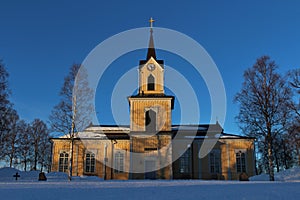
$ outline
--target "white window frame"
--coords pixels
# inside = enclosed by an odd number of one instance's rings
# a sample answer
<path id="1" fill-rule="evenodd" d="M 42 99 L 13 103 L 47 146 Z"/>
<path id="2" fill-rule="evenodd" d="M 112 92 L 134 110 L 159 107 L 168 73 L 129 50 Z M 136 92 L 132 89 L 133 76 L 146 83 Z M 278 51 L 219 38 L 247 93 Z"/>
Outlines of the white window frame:
<path id="1" fill-rule="evenodd" d="M 212 149 L 210 153 L 209 154 L 209 169 L 211 174 L 220 174 L 221 172 L 221 153 L 219 149 Z M 218 163 L 218 165 L 216 168 L 216 163 Z M 215 169 L 213 170 L 212 171 L 212 166 Z"/>
<path id="2" fill-rule="evenodd" d="M 235 149 L 236 167 L 236 171 L 237 173 L 241 173 L 246 172 L 246 174 L 248 170 L 247 169 L 247 150 L 245 149 Z M 239 158 L 240 160 L 240 170 L 238 170 L 238 165 L 237 161 L 238 159 L 237 155 L 239 152 L 240 156 Z M 242 161 L 242 154 L 244 154 L 244 164 Z M 243 168 L 243 163 L 244 165 L 244 171 Z"/>
<path id="3" fill-rule="evenodd" d="M 114 173 L 124 173 L 125 169 L 125 151 L 123 150 L 115 150 L 114 153 Z"/>
<path id="4" fill-rule="evenodd" d="M 69 167 L 69 152 L 65 150 L 63 150 L 59 152 L 59 156 L 58 171 L 61 172 L 67 172 Z M 63 154 L 65 155 L 61 158 L 61 154 Z M 63 159 L 62 163 L 61 160 L 62 159 Z M 65 156 L 68 155 L 67 157 Z M 62 167 L 62 171 L 61 169 Z"/>
<path id="5" fill-rule="evenodd" d="M 92 151 L 86 151 L 84 157 L 84 172 L 87 173 L 95 173 L 96 171 L 96 154 Z M 87 154 L 90 154 L 89 161 L 89 170 L 87 170 Z M 92 164 L 93 159 L 94 161 Z M 93 166 L 93 171 L 92 169 Z M 93 154 L 93 158 L 92 156 Z"/>
<path id="6" fill-rule="evenodd" d="M 161 107 L 159 106 L 150 106 L 152 107 L 148 107 L 144 109 L 144 115 L 146 120 L 146 112 L 151 110 L 155 112 L 156 114 L 155 125 L 156 123 L 155 130 L 156 131 L 161 129 L 159 128 L 161 128 L 159 124 L 158 118 L 159 117 L 158 115 L 160 111 Z M 163 123 L 160 123 L 161 124 L 164 124 L 165 122 L 164 120 Z M 145 127 L 146 129 L 146 125 L 145 123 Z M 165 119 L 165 116 L 164 117 Z"/>
<path id="7" fill-rule="evenodd" d="M 180 157 L 179 160 L 179 173 L 183 174 L 187 174 L 191 173 L 191 162 L 192 156 L 191 147 L 189 144 L 187 148 L 184 152 Z"/>

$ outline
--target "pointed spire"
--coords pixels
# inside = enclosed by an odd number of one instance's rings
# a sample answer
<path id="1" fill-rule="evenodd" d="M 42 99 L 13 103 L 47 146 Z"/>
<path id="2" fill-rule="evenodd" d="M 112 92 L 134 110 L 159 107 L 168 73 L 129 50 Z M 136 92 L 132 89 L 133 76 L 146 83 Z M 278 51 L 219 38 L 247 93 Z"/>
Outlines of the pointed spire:
<path id="1" fill-rule="evenodd" d="M 147 55 L 147 60 L 149 60 L 152 56 L 156 61 L 156 54 L 154 46 L 153 33 L 153 23 L 154 21 L 152 17 L 151 17 L 149 21 L 150 23 L 150 36 Z"/>

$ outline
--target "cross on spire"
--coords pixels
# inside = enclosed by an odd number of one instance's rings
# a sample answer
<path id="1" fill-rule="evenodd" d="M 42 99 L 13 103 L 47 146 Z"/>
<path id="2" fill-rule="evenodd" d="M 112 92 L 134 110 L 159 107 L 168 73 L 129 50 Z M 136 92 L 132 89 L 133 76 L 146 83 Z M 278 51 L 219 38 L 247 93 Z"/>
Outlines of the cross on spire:
<path id="1" fill-rule="evenodd" d="M 152 56 L 155 60 L 156 59 L 156 55 L 154 45 L 153 35 L 153 31 L 152 26 L 153 28 L 153 22 L 156 20 L 153 20 L 152 16 L 149 21 L 150 23 L 150 36 L 148 49 L 147 56 L 147 60 L 149 60 Z"/>
<path id="2" fill-rule="evenodd" d="M 150 25 L 150 29 L 151 28 L 153 27 L 153 23 L 155 20 L 151 17 L 149 21 Z"/>

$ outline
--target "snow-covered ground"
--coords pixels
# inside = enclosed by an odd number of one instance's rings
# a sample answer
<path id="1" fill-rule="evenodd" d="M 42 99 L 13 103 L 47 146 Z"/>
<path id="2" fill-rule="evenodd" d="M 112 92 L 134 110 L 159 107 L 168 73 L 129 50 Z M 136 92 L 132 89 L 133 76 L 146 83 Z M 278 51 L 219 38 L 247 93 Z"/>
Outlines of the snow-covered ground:
<path id="1" fill-rule="evenodd" d="M 91 199 L 107 199 L 111 200 L 118 199 L 143 200 L 152 199 L 156 200 L 165 199 L 179 200 L 192 199 L 269 199 L 300 199 L 300 180 L 295 178 L 293 180 L 287 179 L 281 179 L 285 181 L 267 182 L 269 181 L 252 181 L 248 182 L 230 181 L 214 181 L 192 180 L 174 180 L 136 181 L 104 181 L 98 178 L 76 177 L 74 181 L 68 182 L 65 175 L 58 173 L 47 174 L 48 181 L 37 181 L 35 172 L 25 173 L 21 174 L 20 180 L 16 181 L 12 177 L 11 172 L 17 172 L 10 169 L 0 169 L 0 200 L 5 199 L 44 200 L 53 199 L 57 200 L 64 199 L 77 200 L 82 199 L 86 200 Z M 294 173 L 294 177 L 298 176 L 298 169 L 293 170 L 286 171 L 287 177 Z"/>
<path id="2" fill-rule="evenodd" d="M 275 181 L 300 181 L 300 167 L 295 167 L 297 168 L 292 168 L 284 171 L 278 172 L 280 173 L 275 173 Z M 268 181 L 269 179 L 269 175 L 267 174 L 261 174 L 256 176 L 250 177 L 250 181 Z M 299 198 L 300 200 L 300 197 Z"/>

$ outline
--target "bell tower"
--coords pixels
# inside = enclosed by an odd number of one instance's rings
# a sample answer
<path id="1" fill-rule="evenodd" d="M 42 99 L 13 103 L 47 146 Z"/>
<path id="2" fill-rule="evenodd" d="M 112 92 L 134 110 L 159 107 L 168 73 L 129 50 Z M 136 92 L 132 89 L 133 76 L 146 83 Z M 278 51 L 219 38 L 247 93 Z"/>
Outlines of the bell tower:
<path id="1" fill-rule="evenodd" d="M 129 104 L 130 108 L 130 125 L 131 131 L 145 131 L 149 132 L 170 131 L 172 122 L 171 121 L 171 111 L 174 106 L 174 96 L 169 96 L 164 93 L 164 60 L 158 60 L 156 56 L 156 52 L 154 47 L 153 30 L 153 23 L 154 21 L 151 17 L 150 21 L 150 36 L 146 59 L 140 61 L 139 66 L 139 87 L 138 94 L 133 96 L 128 97 Z"/>

